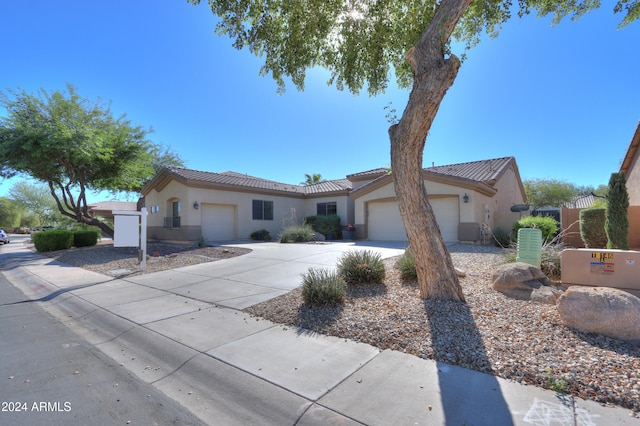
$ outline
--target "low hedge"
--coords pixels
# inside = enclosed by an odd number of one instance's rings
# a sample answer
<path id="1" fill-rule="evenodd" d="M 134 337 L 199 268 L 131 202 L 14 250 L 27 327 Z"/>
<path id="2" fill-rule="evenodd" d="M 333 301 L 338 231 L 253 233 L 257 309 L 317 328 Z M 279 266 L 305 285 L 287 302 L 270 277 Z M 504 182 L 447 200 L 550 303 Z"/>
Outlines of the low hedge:
<path id="1" fill-rule="evenodd" d="M 74 236 L 73 232 L 66 230 L 51 230 L 53 231 L 39 232 L 32 234 L 32 240 L 37 251 L 43 252 L 67 249 L 71 248 L 74 244 Z"/>
<path id="2" fill-rule="evenodd" d="M 79 231 L 74 231 L 73 235 L 74 245 L 76 247 L 80 247 L 93 246 L 97 244 L 99 237 L 99 233 L 95 230 L 81 230 Z"/>

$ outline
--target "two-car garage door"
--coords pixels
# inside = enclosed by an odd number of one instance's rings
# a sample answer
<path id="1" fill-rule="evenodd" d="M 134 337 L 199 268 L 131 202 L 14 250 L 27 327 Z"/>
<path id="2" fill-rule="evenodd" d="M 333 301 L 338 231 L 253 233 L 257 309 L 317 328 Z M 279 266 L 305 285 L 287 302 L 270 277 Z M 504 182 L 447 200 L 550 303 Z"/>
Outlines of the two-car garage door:
<path id="1" fill-rule="evenodd" d="M 368 203 L 367 207 L 368 211 L 367 225 L 368 231 L 368 239 L 380 241 L 407 241 L 405 229 L 400 216 L 397 201 L 374 201 Z M 434 211 L 444 242 L 454 242 L 458 240 L 459 208 L 459 197 L 447 197 L 429 200 Z"/>

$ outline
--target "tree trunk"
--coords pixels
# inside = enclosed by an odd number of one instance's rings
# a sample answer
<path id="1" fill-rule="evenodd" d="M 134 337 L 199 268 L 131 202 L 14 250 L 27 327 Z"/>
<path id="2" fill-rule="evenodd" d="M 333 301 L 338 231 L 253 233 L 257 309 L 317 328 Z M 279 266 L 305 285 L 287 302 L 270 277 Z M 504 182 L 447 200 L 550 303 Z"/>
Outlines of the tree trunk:
<path id="1" fill-rule="evenodd" d="M 453 29 L 472 0 L 443 0 L 438 7 L 431 23 L 424 31 L 418 44 L 409 51 L 406 58 L 413 70 L 414 82 L 407 106 L 400 121 L 389 129 L 391 144 L 391 159 L 392 173 L 401 216 L 406 230 L 411 250 L 415 258 L 419 286 L 422 298 L 464 301 L 464 296 L 449 252 L 443 240 L 432 209 L 428 201 L 422 169 L 424 149 L 427 135 L 444 96 L 453 83 L 460 65 L 459 60 L 453 55 L 445 59 L 444 54 L 444 41 L 449 39 Z"/>

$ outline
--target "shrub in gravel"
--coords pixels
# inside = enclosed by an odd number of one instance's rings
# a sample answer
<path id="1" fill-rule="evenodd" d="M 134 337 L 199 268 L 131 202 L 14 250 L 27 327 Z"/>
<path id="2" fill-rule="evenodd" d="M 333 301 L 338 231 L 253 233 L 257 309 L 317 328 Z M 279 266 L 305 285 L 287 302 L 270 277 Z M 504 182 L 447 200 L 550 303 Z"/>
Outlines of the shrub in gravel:
<path id="1" fill-rule="evenodd" d="M 310 226 L 306 225 L 297 225 L 284 228 L 279 236 L 279 240 L 281 243 L 298 242 L 308 242 L 314 240 L 314 231 Z"/>
<path id="2" fill-rule="evenodd" d="M 81 247 L 92 246 L 96 245 L 99 237 L 98 231 L 94 230 L 79 230 L 73 232 L 74 246 L 77 247 Z"/>
<path id="3" fill-rule="evenodd" d="M 323 268 L 309 268 L 307 273 L 303 274 L 302 289 L 302 296 L 305 303 L 309 305 L 327 305 L 336 304 L 342 302 L 345 296 L 345 283 L 341 276 L 335 271 Z"/>
<path id="4" fill-rule="evenodd" d="M 415 259 L 410 249 L 406 249 L 402 256 L 398 259 L 396 263 L 396 268 L 401 272 L 402 279 L 407 280 L 413 280 L 417 279 L 417 274 L 416 270 Z"/>
<path id="5" fill-rule="evenodd" d="M 74 239 L 72 231 L 62 230 L 54 230 L 43 232 L 43 231 L 32 234 L 32 240 L 37 251 L 43 252 L 72 248 Z"/>
<path id="6" fill-rule="evenodd" d="M 367 250 L 350 251 L 343 254 L 338 260 L 338 272 L 345 282 L 350 283 L 379 283 L 383 281 L 385 276 L 385 271 L 384 264 L 379 253 L 377 253 Z"/>

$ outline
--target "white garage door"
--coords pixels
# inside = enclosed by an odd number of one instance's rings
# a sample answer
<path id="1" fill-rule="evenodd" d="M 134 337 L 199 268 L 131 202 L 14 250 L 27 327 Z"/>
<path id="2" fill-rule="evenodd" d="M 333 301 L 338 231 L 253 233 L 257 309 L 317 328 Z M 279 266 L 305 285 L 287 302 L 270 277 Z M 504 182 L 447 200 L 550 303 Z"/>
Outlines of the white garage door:
<path id="1" fill-rule="evenodd" d="M 407 239 L 405 230 L 400 215 L 396 201 L 390 202 L 371 202 L 368 206 L 368 237 L 371 240 L 386 241 L 406 241 Z M 445 242 L 454 242 L 458 240 L 457 233 L 459 218 L 458 197 L 452 197 L 450 198 L 441 198 L 429 200 L 432 207 Z"/>
<path id="2" fill-rule="evenodd" d="M 235 239 L 235 205 L 208 204 L 201 205 L 202 213 L 202 231 L 204 238 L 208 241 L 226 241 Z"/>

